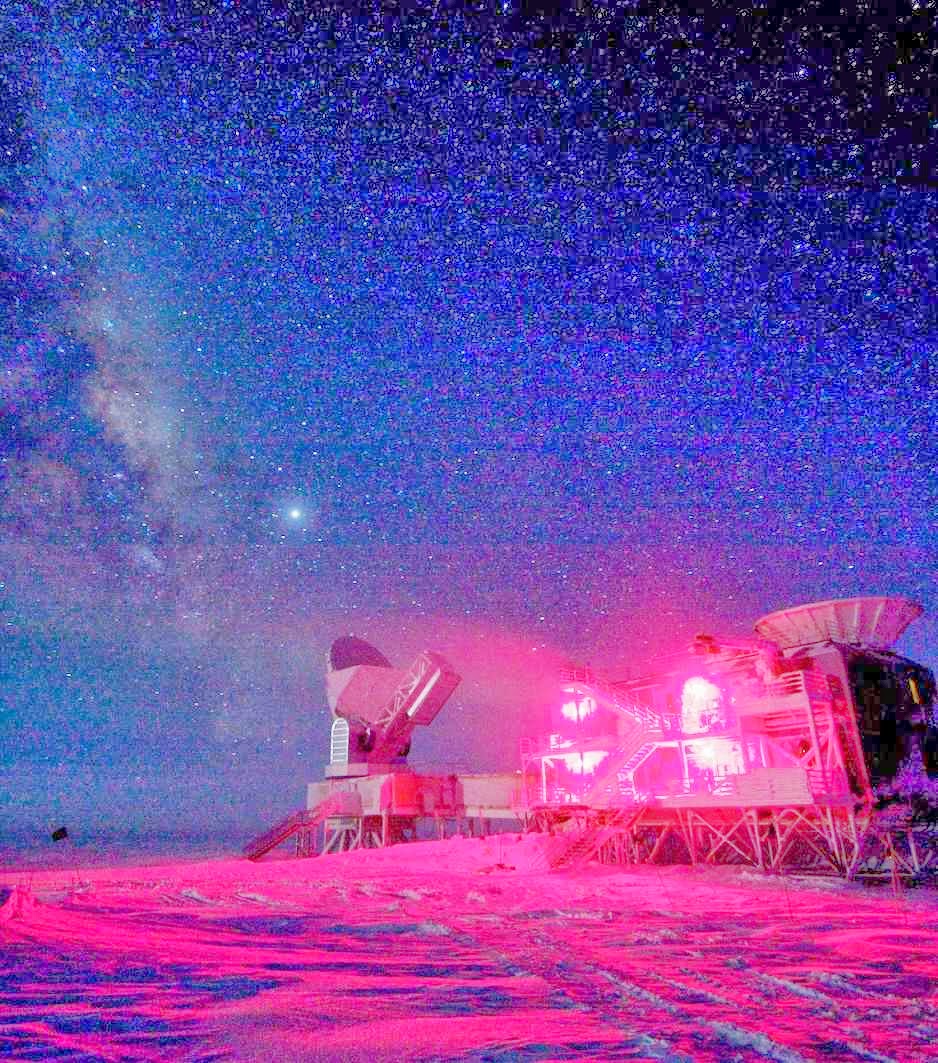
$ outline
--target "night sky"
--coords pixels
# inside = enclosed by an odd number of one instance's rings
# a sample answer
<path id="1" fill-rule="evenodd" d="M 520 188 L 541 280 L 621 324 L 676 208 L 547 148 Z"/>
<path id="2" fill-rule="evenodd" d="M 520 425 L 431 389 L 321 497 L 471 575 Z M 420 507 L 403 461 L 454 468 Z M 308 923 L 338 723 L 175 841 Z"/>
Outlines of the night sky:
<path id="1" fill-rule="evenodd" d="M 399 666 L 426 646 L 447 653 L 465 680 L 434 726 L 416 737 L 412 762 L 428 769 L 515 769 L 519 735 L 540 729 L 557 662 L 573 658 L 620 675 L 649 656 L 682 648 L 698 630 L 746 634 L 762 612 L 800 602 L 861 593 L 906 593 L 930 611 L 899 644 L 908 655 L 938 667 L 936 412 L 936 41 L 933 3 L 912 4 L 902 16 L 827 22 L 812 8 L 798 25 L 773 16 L 639 19 L 593 5 L 549 18 L 520 3 L 388 7 L 305 16 L 284 4 L 7 3 L 0 10 L 0 835 L 40 836 L 63 821 L 78 838 L 109 832 L 244 830 L 300 805 L 328 755 L 323 660 L 332 638 L 352 631 L 373 641 Z"/>

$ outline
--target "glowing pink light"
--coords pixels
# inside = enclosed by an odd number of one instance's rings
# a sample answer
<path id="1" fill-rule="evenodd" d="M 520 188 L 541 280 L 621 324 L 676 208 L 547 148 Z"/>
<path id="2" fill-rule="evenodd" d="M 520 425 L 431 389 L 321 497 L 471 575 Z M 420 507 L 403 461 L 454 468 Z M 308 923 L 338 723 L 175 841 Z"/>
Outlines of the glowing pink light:
<path id="1" fill-rule="evenodd" d="M 724 744 L 716 739 L 707 739 L 693 744 L 693 754 L 695 762 L 701 767 L 705 767 L 715 769 L 722 760 L 720 745 Z"/>
<path id="2" fill-rule="evenodd" d="M 569 753 L 564 755 L 563 760 L 569 771 L 578 774 L 593 774 L 599 765 L 608 755 L 606 751 L 585 751 L 581 753 Z"/>
<path id="3" fill-rule="evenodd" d="M 565 688 L 563 692 L 569 695 L 574 695 L 574 699 L 563 702 L 561 706 L 561 713 L 563 717 L 574 722 L 579 722 L 594 712 L 596 708 L 596 702 L 591 696 L 576 697 L 580 692 L 573 688 Z"/>
<path id="4" fill-rule="evenodd" d="M 701 769 L 713 771 L 717 776 L 743 773 L 744 765 L 740 743 L 722 738 L 708 738 L 688 743 L 688 754 L 694 765 Z"/>
<path id="5" fill-rule="evenodd" d="M 687 679 L 683 685 L 681 699 L 681 725 L 684 732 L 690 734 L 705 732 L 708 728 L 710 719 L 719 709 L 722 698 L 721 689 L 705 678 L 697 676 Z"/>

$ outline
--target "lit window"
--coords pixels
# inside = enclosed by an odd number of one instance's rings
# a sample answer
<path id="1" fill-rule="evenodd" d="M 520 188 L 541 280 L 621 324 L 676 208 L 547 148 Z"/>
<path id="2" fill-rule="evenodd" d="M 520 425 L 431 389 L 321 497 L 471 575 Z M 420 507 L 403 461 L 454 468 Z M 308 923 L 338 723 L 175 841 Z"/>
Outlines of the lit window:
<path id="1" fill-rule="evenodd" d="M 685 681 L 682 689 L 681 702 L 681 727 L 686 734 L 702 733 L 708 730 L 712 722 L 719 716 L 722 702 L 722 693 L 719 687 L 702 677 L 692 677 Z"/>
<path id="2" fill-rule="evenodd" d="M 564 701 L 561 706 L 561 713 L 564 718 L 578 723 L 594 712 L 596 708 L 596 702 L 592 697 L 585 695 L 573 688 L 565 688 L 563 693 L 569 696 L 572 695 L 569 700 Z"/>
<path id="3" fill-rule="evenodd" d="M 563 759 L 566 766 L 571 772 L 578 774 L 594 774 L 599 764 L 608 756 L 606 751 L 594 751 L 579 753 L 571 753 L 564 755 Z"/>

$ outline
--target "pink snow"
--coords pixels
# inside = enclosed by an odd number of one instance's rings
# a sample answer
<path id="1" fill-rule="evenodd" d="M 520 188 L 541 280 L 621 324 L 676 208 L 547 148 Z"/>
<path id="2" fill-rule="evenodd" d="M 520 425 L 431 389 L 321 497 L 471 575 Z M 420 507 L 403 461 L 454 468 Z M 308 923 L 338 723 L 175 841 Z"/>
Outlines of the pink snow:
<path id="1" fill-rule="evenodd" d="M 37 871 L 0 868 L 0 1040 L 2 1059 L 187 1060 L 523 1060 L 598 1059 L 727 1061 L 938 1060 L 938 896 L 929 889 L 893 891 L 828 881 L 768 877 L 738 868 L 640 867 L 548 872 L 543 835 L 506 835 L 485 839 L 452 839 L 310 859 L 228 860 Z"/>

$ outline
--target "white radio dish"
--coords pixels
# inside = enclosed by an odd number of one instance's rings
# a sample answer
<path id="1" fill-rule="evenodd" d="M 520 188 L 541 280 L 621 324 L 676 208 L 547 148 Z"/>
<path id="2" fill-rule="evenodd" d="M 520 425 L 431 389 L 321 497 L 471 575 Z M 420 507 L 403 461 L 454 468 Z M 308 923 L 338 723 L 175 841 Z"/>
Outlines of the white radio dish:
<path id="1" fill-rule="evenodd" d="M 782 649 L 806 646 L 828 641 L 885 650 L 891 647 L 909 625 L 923 613 L 923 606 L 905 598 L 885 596 L 866 596 L 813 603 L 775 611 L 760 618 L 755 625 L 756 634 L 774 642 Z"/>

